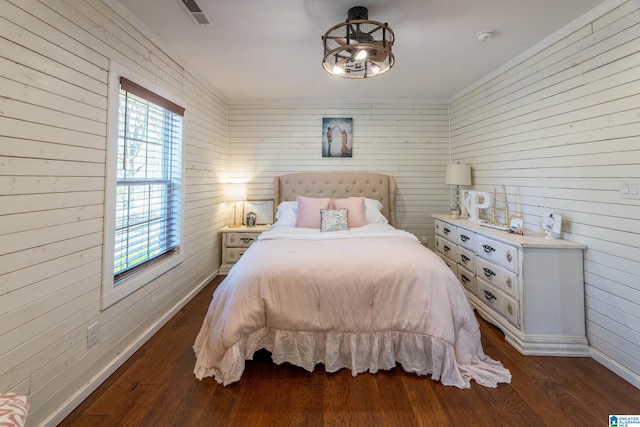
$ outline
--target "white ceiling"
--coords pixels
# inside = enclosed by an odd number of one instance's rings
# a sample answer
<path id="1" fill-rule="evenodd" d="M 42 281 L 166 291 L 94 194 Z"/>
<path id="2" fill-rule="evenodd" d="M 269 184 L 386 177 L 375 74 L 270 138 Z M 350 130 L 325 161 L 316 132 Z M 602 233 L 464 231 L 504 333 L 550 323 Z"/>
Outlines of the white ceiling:
<path id="1" fill-rule="evenodd" d="M 199 6 L 215 23 L 210 26 L 199 26 L 194 23 L 178 0 L 118 0 L 154 33 L 172 56 L 200 74 L 228 100 L 266 98 L 341 98 L 358 99 L 401 98 L 448 99 L 604 1 L 600 0 L 295 0 L 196 0 Z M 390 71 L 377 77 L 359 80 L 330 76 L 321 66 L 323 50 L 321 37 L 330 27 L 346 20 L 348 8 L 362 5 L 369 9 L 369 19 L 388 23 L 397 38 L 393 49 L 397 62 Z M 476 41 L 476 34 L 484 30 L 495 30 L 495 36 L 488 42 Z"/>

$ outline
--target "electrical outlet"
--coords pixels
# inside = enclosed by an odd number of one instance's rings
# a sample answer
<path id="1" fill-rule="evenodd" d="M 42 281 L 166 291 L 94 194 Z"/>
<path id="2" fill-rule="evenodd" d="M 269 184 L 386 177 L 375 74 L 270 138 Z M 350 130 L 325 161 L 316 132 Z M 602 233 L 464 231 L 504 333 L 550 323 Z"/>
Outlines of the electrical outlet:
<path id="1" fill-rule="evenodd" d="M 96 345 L 99 341 L 100 336 L 99 327 L 99 323 L 97 322 L 88 327 L 87 330 L 87 348 L 89 349 Z"/>

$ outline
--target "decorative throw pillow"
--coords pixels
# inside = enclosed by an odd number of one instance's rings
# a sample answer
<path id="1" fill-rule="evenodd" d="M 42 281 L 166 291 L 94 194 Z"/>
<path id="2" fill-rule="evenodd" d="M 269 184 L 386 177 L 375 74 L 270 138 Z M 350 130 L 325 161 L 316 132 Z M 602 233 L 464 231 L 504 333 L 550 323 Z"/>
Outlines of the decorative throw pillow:
<path id="1" fill-rule="evenodd" d="M 313 198 L 301 196 L 297 196 L 298 211 L 295 227 L 310 228 L 320 229 L 321 219 L 320 211 L 323 209 L 329 209 L 331 201 L 329 198 Z"/>
<path id="2" fill-rule="evenodd" d="M 350 228 L 363 226 L 367 224 L 365 208 L 365 197 L 350 197 L 348 198 L 332 199 L 333 209 L 348 209 L 348 224 Z"/>
<path id="3" fill-rule="evenodd" d="M 321 209 L 321 226 L 320 228 L 321 232 L 340 231 L 349 229 L 347 216 L 348 210 L 346 209 L 339 209 L 335 210 Z"/>

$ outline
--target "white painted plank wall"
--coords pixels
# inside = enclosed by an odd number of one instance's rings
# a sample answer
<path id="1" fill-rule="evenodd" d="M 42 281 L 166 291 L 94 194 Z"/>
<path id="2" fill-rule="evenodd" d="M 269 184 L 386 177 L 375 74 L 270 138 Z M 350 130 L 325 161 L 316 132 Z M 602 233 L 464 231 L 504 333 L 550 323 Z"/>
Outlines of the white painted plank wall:
<path id="1" fill-rule="evenodd" d="M 14 390 L 30 395 L 31 404 L 29 425 L 38 425 L 53 415 L 52 422 L 72 408 L 67 404 L 77 398 L 76 393 L 132 346 L 141 344 L 137 341 L 218 269 L 220 262 L 220 242 L 217 230 L 225 223 L 220 184 L 226 175 L 227 106 L 214 92 L 164 53 L 139 31 L 99 0 L 1 0 L 0 5 L 0 391 Z M 105 311 L 100 311 L 100 297 L 104 208 L 107 86 L 110 57 L 186 101 L 185 124 L 185 263 Z M 96 321 L 100 322 L 100 343 L 90 350 L 86 348 L 86 327 Z"/>
<path id="2" fill-rule="evenodd" d="M 501 185 L 506 184 L 511 212 L 523 212 L 527 229 L 540 230 L 542 209 L 549 209 L 563 216 L 563 238 L 588 244 L 584 265 L 588 338 L 595 358 L 640 387 L 640 227 L 640 200 L 621 199 L 619 191 L 621 180 L 640 177 L 640 2 L 628 1 L 617 8 L 585 25 L 556 43 L 504 71 L 499 75 L 451 102 L 452 157 L 473 166 L 474 189 L 491 192 L 498 188 L 498 208 L 504 206 Z"/>
<path id="3" fill-rule="evenodd" d="M 430 213 L 449 211 L 449 189 L 443 185 L 445 167 L 449 160 L 448 123 L 448 109 L 447 104 L 415 101 L 403 102 L 378 101 L 346 104 L 331 102 L 306 102 L 267 101 L 251 103 L 229 103 L 229 172 L 231 179 L 247 180 L 249 197 L 255 199 L 273 198 L 273 180 L 275 176 L 298 172 L 335 171 L 363 171 L 394 175 L 397 183 L 397 216 L 398 226 L 416 234 L 421 240 L 425 236 L 429 244 L 433 245 L 433 223 Z M 322 117 L 353 117 L 353 158 L 322 158 Z"/>

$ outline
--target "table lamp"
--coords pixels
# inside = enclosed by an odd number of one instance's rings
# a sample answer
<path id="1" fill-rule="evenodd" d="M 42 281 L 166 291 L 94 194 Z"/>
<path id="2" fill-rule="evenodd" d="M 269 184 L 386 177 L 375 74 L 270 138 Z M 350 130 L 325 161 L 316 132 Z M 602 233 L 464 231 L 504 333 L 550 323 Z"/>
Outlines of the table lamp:
<path id="1" fill-rule="evenodd" d="M 455 219 L 459 218 L 460 214 L 460 185 L 467 186 L 472 185 L 471 176 L 471 166 L 467 165 L 463 165 L 458 163 L 459 164 L 451 164 L 447 165 L 446 172 L 445 184 L 456 186 L 456 204 L 455 208 L 452 208 L 450 213 L 452 218 Z"/>
<path id="2" fill-rule="evenodd" d="M 238 211 L 239 203 L 245 201 L 247 197 L 247 189 L 246 184 L 232 183 L 228 183 L 224 185 L 223 198 L 224 201 L 233 203 L 232 207 L 233 215 L 233 223 L 229 222 L 229 227 L 238 227 L 242 224 L 242 220 L 238 221 Z"/>

